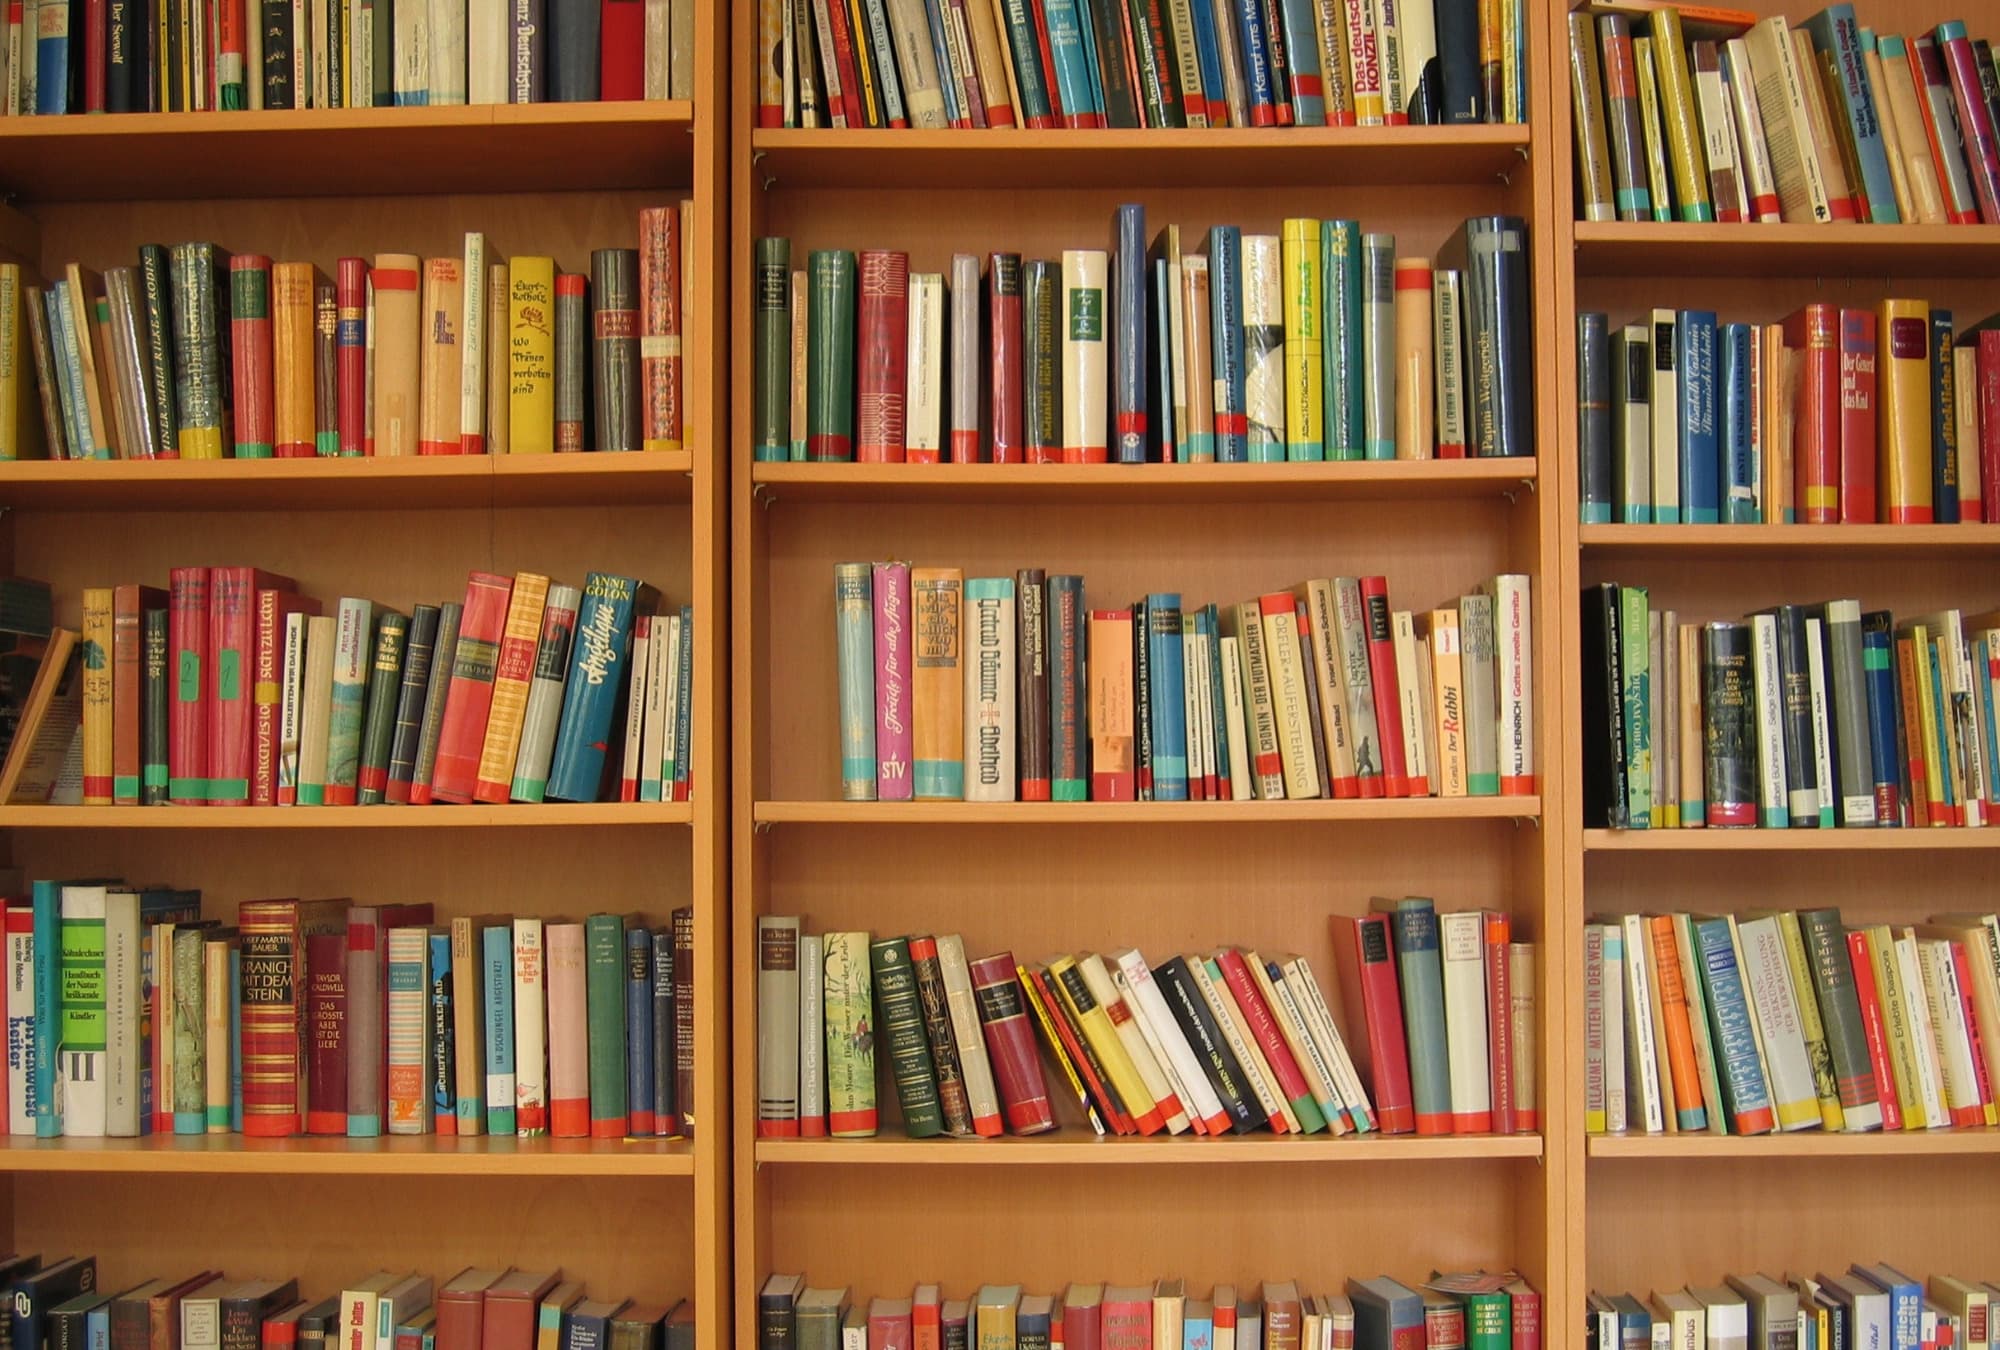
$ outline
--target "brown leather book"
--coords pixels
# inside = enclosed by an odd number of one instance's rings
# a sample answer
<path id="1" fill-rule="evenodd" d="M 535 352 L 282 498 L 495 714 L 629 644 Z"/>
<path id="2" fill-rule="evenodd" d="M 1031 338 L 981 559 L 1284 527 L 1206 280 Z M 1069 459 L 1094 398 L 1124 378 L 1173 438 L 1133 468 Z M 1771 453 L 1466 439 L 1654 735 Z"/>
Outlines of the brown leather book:
<path id="1" fill-rule="evenodd" d="M 506 1272 L 493 1268 L 469 1268 L 460 1272 L 439 1290 L 436 1301 L 435 1350 L 480 1350 L 486 1292 L 503 1278 Z"/>
<path id="2" fill-rule="evenodd" d="M 560 1271 L 535 1272 L 514 1269 L 485 1290 L 484 1312 L 479 1344 L 480 1350 L 533 1350 L 540 1302 L 553 1288 L 560 1278 Z"/>

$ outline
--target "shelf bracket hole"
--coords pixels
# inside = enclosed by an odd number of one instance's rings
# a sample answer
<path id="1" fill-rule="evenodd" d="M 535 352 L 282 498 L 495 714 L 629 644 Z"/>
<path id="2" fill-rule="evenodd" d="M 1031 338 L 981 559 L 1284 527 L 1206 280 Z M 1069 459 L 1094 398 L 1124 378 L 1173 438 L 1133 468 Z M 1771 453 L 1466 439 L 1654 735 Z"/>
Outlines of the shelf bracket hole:
<path id="1" fill-rule="evenodd" d="M 777 496 L 768 484 L 759 483 L 753 487 L 753 499 L 758 505 L 767 510 L 776 502 Z"/>

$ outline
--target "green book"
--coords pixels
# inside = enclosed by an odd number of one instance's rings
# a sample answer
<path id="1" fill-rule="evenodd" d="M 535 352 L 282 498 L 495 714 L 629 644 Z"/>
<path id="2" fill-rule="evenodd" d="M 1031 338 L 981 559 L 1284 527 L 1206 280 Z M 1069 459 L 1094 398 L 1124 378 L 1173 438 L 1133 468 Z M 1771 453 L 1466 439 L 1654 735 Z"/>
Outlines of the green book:
<path id="1" fill-rule="evenodd" d="M 175 1057 L 172 1090 L 175 1135 L 198 1135 L 206 1132 L 204 949 L 207 930 L 203 925 L 177 926 L 173 936 L 173 990 L 172 1029 Z"/>
<path id="2" fill-rule="evenodd" d="M 588 1076 L 592 1137 L 621 1139 L 628 1129 L 627 1092 L 624 919 L 618 915 L 598 914 L 588 917 L 585 928 Z"/>
<path id="3" fill-rule="evenodd" d="M 1324 316 L 1322 327 L 1322 367 L 1325 458 L 1329 460 L 1359 460 L 1365 457 L 1362 398 L 1363 340 L 1360 269 L 1361 235 L 1359 222 L 1351 220 L 1322 221 L 1320 239 Z"/>
<path id="4" fill-rule="evenodd" d="M 841 1350 L 843 1321 L 850 1307 L 849 1289 L 843 1286 L 839 1288 L 807 1289 L 797 1300 L 794 1311 L 794 1341 L 798 1350 Z"/>
<path id="5" fill-rule="evenodd" d="M 766 237 L 756 240 L 753 284 L 755 292 L 754 335 L 753 459 L 757 461 L 786 461 L 789 457 L 789 423 L 792 382 L 790 324 L 790 243 L 786 237 Z"/>
<path id="6" fill-rule="evenodd" d="M 1511 1328 L 1511 1298 L 1503 1289 L 1487 1292 L 1470 1292 L 1458 1296 L 1464 1307 L 1468 1350 L 1510 1350 L 1512 1341 Z"/>
<path id="7" fill-rule="evenodd" d="M 1630 585 L 1621 588 L 1621 653 L 1623 676 L 1623 698 L 1626 735 L 1627 799 L 1631 828 L 1647 828 L 1651 823 L 1652 798 L 1651 683 L 1648 626 L 1648 590 Z"/>
<path id="8" fill-rule="evenodd" d="M 928 1138 L 943 1133 L 943 1121 L 936 1076 L 907 937 L 879 939 L 870 944 L 869 952 L 876 1010 L 875 1035 L 889 1058 L 892 1077 L 902 1109 L 906 1134 L 911 1138 Z"/>
<path id="9" fill-rule="evenodd" d="M 106 1132 L 107 984 L 106 959 L 106 885 L 96 883 L 63 886 L 60 904 L 59 949 L 59 1053 L 58 1060 L 64 1136 L 101 1136 Z"/>
<path id="10" fill-rule="evenodd" d="M 358 800 L 359 765 L 373 605 L 366 599 L 343 597 L 339 604 L 333 662 L 326 762 L 325 803 L 329 805 L 355 805 Z"/>
<path id="11" fill-rule="evenodd" d="M 391 744 L 396 727 L 402 668 L 410 630 L 410 618 L 392 611 L 384 611 L 377 622 L 373 656 L 368 681 L 360 760 L 357 774 L 358 802 L 362 805 L 382 804 L 385 800 Z"/>
<path id="12" fill-rule="evenodd" d="M 851 461 L 853 456 L 856 313 L 856 255 L 850 250 L 823 250 L 810 253 L 808 269 L 807 392 L 807 461 Z"/>
<path id="13" fill-rule="evenodd" d="M 1845 1129 L 1853 1133 L 1882 1127 L 1880 1093 L 1868 1049 L 1853 968 L 1838 908 L 1799 910 L 1797 918 L 1832 1061 Z"/>
<path id="14" fill-rule="evenodd" d="M 873 1043 L 871 1029 L 871 972 L 869 958 L 869 935 L 865 932 L 830 932 L 823 936 L 824 987 L 825 1071 L 829 1134 L 835 1137 L 873 1137 L 877 1124 Z"/>

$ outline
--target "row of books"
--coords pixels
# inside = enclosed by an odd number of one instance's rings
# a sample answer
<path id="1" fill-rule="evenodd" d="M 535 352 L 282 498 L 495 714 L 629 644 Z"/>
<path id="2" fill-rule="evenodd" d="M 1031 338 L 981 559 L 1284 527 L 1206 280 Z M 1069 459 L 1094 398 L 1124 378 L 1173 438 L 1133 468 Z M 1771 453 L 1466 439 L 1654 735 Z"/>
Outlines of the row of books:
<path id="1" fill-rule="evenodd" d="M 82 632 L 57 628 L 47 643 L 0 775 L 0 801 L 83 805 L 284 806 L 690 799 L 693 612 L 663 608 L 651 586 L 613 574 L 591 572 L 582 590 L 535 573 L 470 573 L 464 603 L 418 604 L 408 615 L 359 597 L 342 597 L 328 614 L 290 578 L 250 567 L 174 568 L 170 590 L 136 584 L 85 590 Z M 623 748 L 613 730 L 622 707 Z"/>
<path id="2" fill-rule="evenodd" d="M 1749 918 L 1678 913 L 1593 919 L 1585 931 L 1585 1105 L 1587 1130 L 1751 1134 L 1819 1128 L 1852 1132 L 1989 1126 L 1999 1121 L 1994 1088 L 2000 1075 L 2000 923 L 1992 915 L 1944 914 L 1920 926 L 1844 926 L 1837 908 L 1759 913 Z"/>
<path id="3" fill-rule="evenodd" d="M 34 881 L 29 898 L 7 901 L 7 1133 L 51 1139 L 221 1134 L 255 1136 L 498 1135 L 617 1138 L 693 1133 L 693 909 L 676 909 L 670 923 L 651 927 L 638 915 L 593 914 L 583 921 L 463 917 L 435 926 L 431 904 L 357 906 L 344 899 L 243 901 L 232 927 L 201 919 L 201 893 L 107 882 Z"/>
<path id="4" fill-rule="evenodd" d="M 874 1044 L 880 1042 L 909 1138 L 1043 1134 L 1057 1126 L 1035 1038 L 1097 1135 L 1359 1134 L 1509 1134 L 1537 1128 L 1533 946 L 1513 941 L 1508 915 L 1464 910 L 1440 915 L 1431 899 L 1377 900 L 1378 913 L 1333 919 L 1345 1035 L 1305 956 L 1271 958 L 1230 946 L 1149 963 L 1140 951 L 1064 954 L 1030 965 L 1005 952 L 968 962 L 958 935 L 875 938 L 864 932 L 805 933 L 797 916 L 759 917 L 759 1134 L 764 1137 L 873 1137 L 878 1127 Z"/>
<path id="5" fill-rule="evenodd" d="M 682 442 L 683 379 L 680 337 L 691 279 L 683 254 L 688 202 L 639 212 L 639 248 L 604 248 L 592 253 L 590 277 L 561 271 L 551 256 L 496 257 L 482 232 L 467 232 L 462 257 L 421 258 L 403 252 L 341 258 L 330 281 L 312 263 L 230 253 L 204 242 L 142 247 L 136 264 L 98 273 L 72 263 L 45 287 L 32 286 L 16 264 L 0 264 L 0 458 L 234 458 L 676 450 Z"/>
<path id="6" fill-rule="evenodd" d="M 1814 302 L 1773 323 L 1718 322 L 1714 310 L 1658 308 L 1613 331 L 1601 311 L 1578 315 L 1579 444 L 1583 523 L 1955 524 L 1980 522 L 2000 509 L 2000 314 L 1955 332 L 1953 311 L 1911 299 L 1886 299 L 1871 310 Z"/>
<path id="7" fill-rule="evenodd" d="M 1844 1272 L 1809 1276 L 1788 1272 L 1780 1280 L 1763 1273 L 1726 1276 L 1722 1284 L 1658 1291 L 1644 1301 L 1629 1293 L 1607 1295 L 1592 1290 L 1587 1299 L 1587 1344 L 1591 1350 L 1614 1350 L 1641 1344 L 1666 1344 L 1679 1347 L 1796 1346 L 1798 1350 L 1831 1350 L 1845 1346 L 1874 1346 L 1886 1350 L 1976 1350 L 1987 1345 L 1989 1312 L 2000 1293 L 1992 1284 L 1937 1274 L 1922 1282 L 1885 1263 L 1856 1264 Z"/>
<path id="8" fill-rule="evenodd" d="M 1056 0 L 1032 7 L 995 0 L 860 0 L 758 0 L 758 124 L 763 127 L 1072 128 L 1335 126 L 1526 122 L 1529 102 L 1525 60 L 1529 6 L 1519 0 L 1422 0 L 1405 6 L 1360 0 L 1315 5 L 1303 0 L 1172 0 L 1146 16 L 1116 0 Z"/>
<path id="9" fill-rule="evenodd" d="M 788 238 L 757 240 L 754 457 L 761 460 L 1041 463 L 1247 462 L 1484 457 L 1533 454 L 1525 223 L 1517 217 L 1473 216 L 1444 244 L 1438 257 L 1397 257 L 1394 235 L 1364 233 L 1356 220 L 1289 219 L 1271 236 L 1221 224 L 1208 230 L 1203 251 L 1184 247 L 1180 227 L 1168 224 L 1148 241 L 1143 205 L 1118 208 L 1112 250 L 1066 249 L 1058 261 L 994 252 L 984 271 L 977 255 L 954 254 L 950 274 L 911 272 L 909 255 L 891 250 L 813 250 L 795 271 Z"/>
<path id="10" fill-rule="evenodd" d="M 116 1344 L 199 1350 L 693 1350 L 696 1312 L 692 1301 L 644 1302 L 621 1298 L 590 1300 L 584 1283 L 550 1270 L 467 1268 L 440 1285 L 430 1275 L 380 1270 L 330 1296 L 302 1298 L 297 1278 L 235 1278 L 216 1270 L 115 1285 L 102 1285 L 94 1256 L 43 1259 L 34 1253 L 0 1257 L 0 1289 L 8 1296 L 12 1350 L 79 1350 Z"/>
<path id="11" fill-rule="evenodd" d="M 834 579 L 843 799 L 1011 801 L 1257 800 L 1534 794 L 1532 618 L 1528 577 L 1502 573 L 1454 604 L 1419 615 L 1392 609 L 1383 577 L 1317 579 L 1235 604 L 1184 607 L 1180 593 L 1152 593 L 1126 607 L 1089 607 L 1082 577 L 1023 568 L 1017 575 L 966 579 L 961 569 L 886 562 L 837 564 Z"/>
<path id="12" fill-rule="evenodd" d="M 1783 16 L 1685 23 L 1671 6 L 1651 11 L 1643 34 L 1626 15 L 1579 9 L 1568 17 L 1580 219 L 1733 222 L 2000 223 L 2000 71 L 1991 46 L 1956 19 L 1906 37 L 1860 28 L 1852 3 L 1831 4 L 1793 29 Z"/>
<path id="13" fill-rule="evenodd" d="M 1338 1292 L 1312 1293 L 1295 1280 L 1265 1281 L 1252 1290 L 1218 1283 L 1207 1298 L 1191 1297 L 1189 1281 L 1172 1277 L 1130 1286 L 1069 1282 L 1059 1295 L 1025 1294 L 1020 1284 L 984 1284 L 966 1297 L 948 1297 L 937 1283 L 917 1284 L 908 1298 L 855 1296 L 848 1287 L 808 1287 L 802 1274 L 768 1275 L 758 1296 L 758 1350 L 1058 1350 L 1388 1350 L 1420 1344 L 1430 1350 L 1541 1350 L 1542 1295 L 1514 1272 L 1432 1273 L 1428 1280 L 1407 1285 L 1387 1276 L 1347 1279 Z"/>
<path id="14" fill-rule="evenodd" d="M 0 112 L 25 115 L 448 105 L 685 98 L 693 97 L 694 0 L 621 0 L 576 4 L 513 0 L 508 5 L 459 0 L 218 0 L 200 11 L 165 0 L 133 0 L 109 6 L 66 0 L 26 0 L 7 16 Z"/>
<path id="15" fill-rule="evenodd" d="M 1864 611 L 1855 599 L 1777 606 L 1736 621 L 1684 622 L 1674 610 L 1652 610 L 1646 588 L 1605 583 L 1585 590 L 1582 611 L 1585 823 L 1613 828 L 1764 827 L 1768 828 L 1979 827 L 2000 813 L 2000 735 L 1996 735 L 1995 683 L 2000 678 L 2000 612 L 1966 616 L 1954 608 L 1900 621 L 1888 611 Z"/>

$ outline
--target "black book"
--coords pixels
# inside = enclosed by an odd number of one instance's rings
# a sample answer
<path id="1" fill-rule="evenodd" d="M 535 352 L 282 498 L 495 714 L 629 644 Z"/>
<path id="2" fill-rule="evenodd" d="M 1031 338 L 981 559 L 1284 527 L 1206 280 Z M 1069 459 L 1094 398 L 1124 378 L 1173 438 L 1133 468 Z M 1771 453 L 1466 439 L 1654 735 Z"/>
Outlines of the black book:
<path id="1" fill-rule="evenodd" d="M 137 0 L 109 0 L 106 19 L 107 29 L 106 112 L 121 113 L 133 110 L 134 64 L 133 44 L 138 32 L 137 13 Z"/>
<path id="2" fill-rule="evenodd" d="M 11 1338 L 10 1345 L 25 1350 L 39 1350 L 47 1344 L 49 1314 L 54 1308 L 96 1288 L 96 1266 L 94 1257 L 69 1257 L 38 1270 L 21 1274 L 14 1279 L 8 1291 Z"/>
<path id="3" fill-rule="evenodd" d="M 1721 622 L 1706 625 L 1703 634 L 1703 740 L 1704 794 L 1709 826 L 1755 826 L 1758 816 L 1757 768 L 1758 762 L 1754 683 L 1751 670 L 1751 632 L 1748 624 Z"/>
<path id="4" fill-rule="evenodd" d="M 220 1350 L 258 1350 L 264 1318 L 290 1307 L 298 1298 L 297 1279 L 241 1282 L 225 1289 L 220 1300 Z"/>
<path id="5" fill-rule="evenodd" d="M 638 451 L 641 445 L 638 352 L 638 258 L 637 249 L 611 248 L 593 251 L 591 281 L 594 304 L 592 332 L 593 380 L 595 395 L 595 450 L 602 452 Z"/>
<path id="6" fill-rule="evenodd" d="M 389 796 L 392 801 L 408 802 L 407 788 L 413 782 L 441 609 L 434 605 L 417 605 L 412 613 L 396 702 L 395 719 L 388 765 Z M 403 784 L 403 791 L 398 795 L 395 784 Z"/>
<path id="7" fill-rule="evenodd" d="M 549 100 L 556 102 L 594 102 L 600 98 L 600 7 L 597 0 L 549 0 L 550 9 L 547 46 L 550 50 Z"/>
<path id="8" fill-rule="evenodd" d="M 27 316 L 27 324 L 44 426 L 46 452 L 51 461 L 69 458 L 66 423 L 62 410 L 45 293 L 41 287 L 27 286 L 22 289 L 23 308 Z"/>
<path id="9" fill-rule="evenodd" d="M 1095 50 L 1099 53 L 1098 72 L 1104 98 L 1106 125 L 1114 129 L 1139 129 L 1141 125 L 1137 92 L 1131 83 L 1130 69 L 1120 57 L 1126 47 L 1119 5 L 1114 3 L 1096 3 L 1089 6 L 1089 17 L 1092 28 L 1091 37 Z"/>
<path id="10" fill-rule="evenodd" d="M 162 453 L 170 448 L 177 449 L 178 407 L 173 366 L 174 309 L 171 270 L 167 249 L 154 243 L 140 246 L 138 266 L 142 330 L 139 334 L 142 376 L 152 390 L 151 409 L 154 420 L 154 442 Z"/>
<path id="11" fill-rule="evenodd" d="M 1464 326 L 1467 350 L 1469 453 L 1477 457 L 1533 455 L 1534 445 L 1526 223 L 1520 216 L 1470 217 L 1439 250 L 1438 266 L 1460 270 L 1464 280 Z"/>
<path id="12" fill-rule="evenodd" d="M 1613 522 L 1616 503 L 1613 484 L 1610 346 L 1607 314 L 1587 311 L 1577 316 L 1578 431 L 1581 521 L 1586 524 Z"/>
<path id="13" fill-rule="evenodd" d="M 1174 1018 L 1188 1042 L 1229 1118 L 1235 1133 L 1249 1133 L 1266 1122 L 1252 1101 L 1241 1066 L 1226 1040 L 1183 957 L 1176 955 L 1154 968 L 1153 975 Z"/>
<path id="14" fill-rule="evenodd" d="M 797 1301 L 805 1286 L 804 1275 L 773 1274 L 764 1282 L 758 1301 L 759 1350 L 791 1350 L 795 1342 L 795 1309 Z"/>
<path id="15" fill-rule="evenodd" d="M 676 978 L 672 928 L 667 925 L 650 930 L 652 953 L 652 1001 L 653 1105 L 658 1135 L 669 1136 L 679 1133 L 675 1045 Z"/>
<path id="16" fill-rule="evenodd" d="M 1017 769 L 1021 801 L 1050 801 L 1051 724 L 1049 644 L 1046 575 L 1041 568 L 1020 569 L 1016 575 Z"/>
<path id="17" fill-rule="evenodd" d="M 1153 773 L 1152 696 L 1149 641 L 1152 614 L 1146 598 L 1142 597 L 1130 606 L 1133 617 L 1134 739 L 1135 801 L 1154 801 Z"/>
<path id="18" fill-rule="evenodd" d="M 1580 620 L 1584 789 L 1583 796 L 1584 821 L 1589 827 L 1630 828 L 1621 638 L 1621 591 L 1617 585 L 1602 583 L 1583 590 Z"/>
<path id="19" fill-rule="evenodd" d="M 143 609 L 141 624 L 142 714 L 140 805 L 162 805 L 168 801 L 169 727 L 168 672 L 170 641 L 169 610 L 165 607 Z"/>
<path id="20" fill-rule="evenodd" d="M 291 0 L 260 0 L 261 21 L 258 38 L 263 48 L 264 107 L 268 110 L 289 110 L 302 106 L 298 88 L 298 73 L 292 67 L 294 24 Z"/>
<path id="21" fill-rule="evenodd" d="M 1449 125 L 1481 123 L 1484 119 L 1481 82 L 1478 0 L 1434 0 L 1434 18 L 1439 74 L 1439 121 Z"/>
<path id="22" fill-rule="evenodd" d="M 1024 434 L 1025 458 L 1030 463 L 1057 461 L 1061 458 L 1060 381 L 1061 332 L 1057 317 L 1061 304 L 1060 265 L 1048 260 L 1029 260 L 1024 264 L 1022 289 Z"/>
<path id="23" fill-rule="evenodd" d="M 694 922 L 692 906 L 680 906 L 670 916 L 676 980 L 676 998 L 674 1008 L 674 1061 L 679 1121 L 682 1136 L 691 1140 L 696 1137 L 694 1063 L 694 1042 L 695 974 L 693 957 L 694 939 Z"/>
<path id="24" fill-rule="evenodd" d="M 509 80 L 509 99 L 516 104 L 539 103 L 547 100 L 544 0 L 509 0 L 511 18 Z"/>
<path id="25" fill-rule="evenodd" d="M 310 1307 L 298 1317 L 297 1350 L 337 1350 L 339 1335 L 339 1301 L 337 1297 L 329 1297 Z"/>
<path id="26" fill-rule="evenodd" d="M 178 112 L 190 110 L 185 72 L 191 0 L 157 0 L 165 6 L 163 25 L 165 40 L 163 49 L 156 53 L 156 59 L 163 70 L 160 85 L 160 111 Z"/>
<path id="27" fill-rule="evenodd" d="M 1016 1315 L 1016 1350 L 1050 1350 L 1053 1309 L 1051 1295 L 1027 1295 L 1020 1300 Z"/>
<path id="28" fill-rule="evenodd" d="M 389 107 L 395 104 L 395 70 L 394 37 L 396 27 L 395 0 L 374 0 L 372 23 L 372 82 L 369 98 L 374 107 Z M 405 5 L 427 4 L 429 0 L 400 0 Z"/>
<path id="29" fill-rule="evenodd" d="M 1791 828 L 1819 828 L 1821 807 L 1817 769 L 1817 740 L 1811 685 L 1805 608 L 1797 605 L 1782 605 L 1769 613 L 1775 619 L 1782 733 L 1784 743 L 1787 810 Z"/>
<path id="30" fill-rule="evenodd" d="M 1260 0 L 1274 107 L 1281 109 L 1291 107 L 1294 101 L 1290 77 L 1292 63 L 1287 47 L 1282 15 L 1280 11 L 1283 0 Z M 1281 124 L 1286 120 L 1280 115 Z"/>

